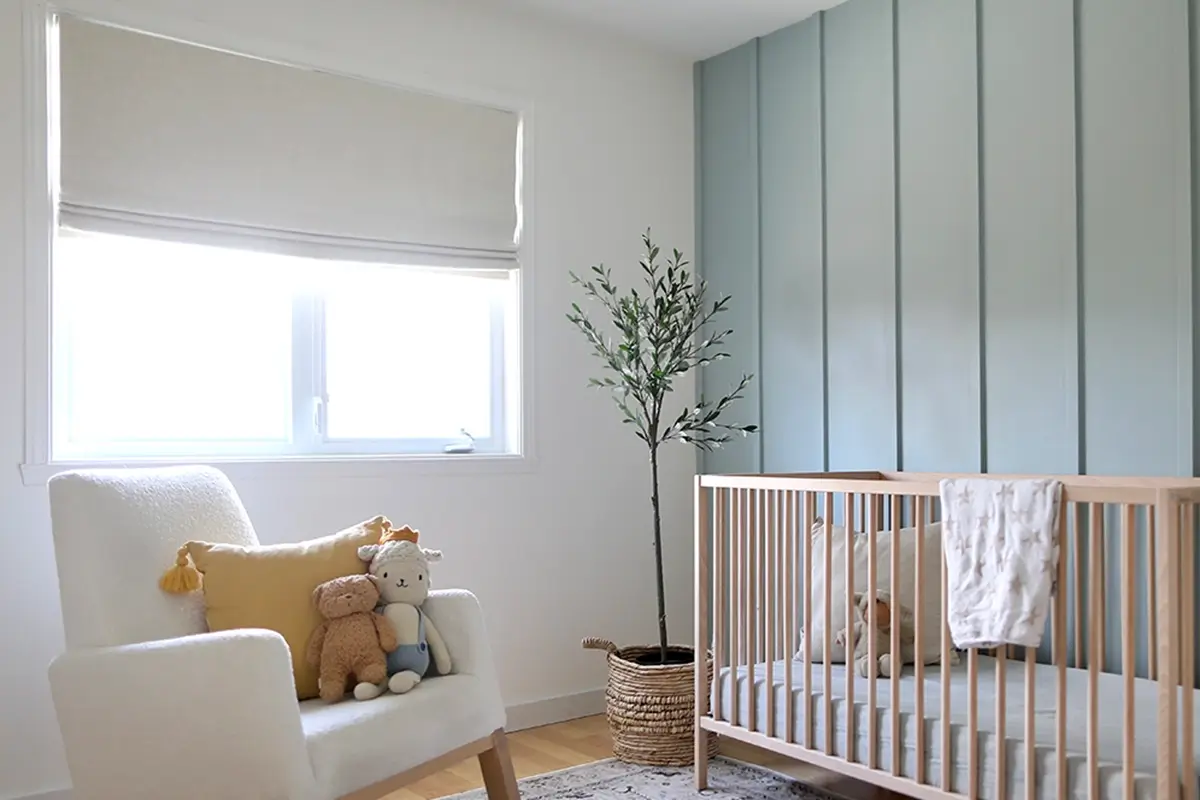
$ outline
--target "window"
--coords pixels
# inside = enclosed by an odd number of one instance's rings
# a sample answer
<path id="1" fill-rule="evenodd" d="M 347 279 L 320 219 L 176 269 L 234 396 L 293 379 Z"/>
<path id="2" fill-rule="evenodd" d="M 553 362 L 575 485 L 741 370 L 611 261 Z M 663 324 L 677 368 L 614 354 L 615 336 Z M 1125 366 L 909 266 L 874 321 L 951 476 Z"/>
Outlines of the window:
<path id="1" fill-rule="evenodd" d="M 506 346 L 516 305 L 515 274 L 505 271 L 476 272 L 382 264 L 350 263 L 59 229 L 53 276 L 53 457 L 58 460 L 205 455 L 419 454 L 463 450 L 498 454 L 509 450 L 505 410 Z"/>
<path id="2" fill-rule="evenodd" d="M 515 112 L 217 50 L 59 15 L 55 21 L 51 139 L 57 210 L 51 269 L 49 458 L 58 462 L 217 458 L 520 453 L 519 294 L 521 120 Z"/>

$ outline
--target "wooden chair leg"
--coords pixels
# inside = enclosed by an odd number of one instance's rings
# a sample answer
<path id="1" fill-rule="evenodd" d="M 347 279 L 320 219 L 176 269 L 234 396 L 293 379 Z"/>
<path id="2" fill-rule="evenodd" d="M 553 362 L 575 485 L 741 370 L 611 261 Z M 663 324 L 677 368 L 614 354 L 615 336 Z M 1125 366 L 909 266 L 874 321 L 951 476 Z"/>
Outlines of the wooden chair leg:
<path id="1" fill-rule="evenodd" d="M 504 729 L 497 729 L 491 736 L 492 747 L 478 756 L 488 800 L 520 800 L 520 795 Z"/>

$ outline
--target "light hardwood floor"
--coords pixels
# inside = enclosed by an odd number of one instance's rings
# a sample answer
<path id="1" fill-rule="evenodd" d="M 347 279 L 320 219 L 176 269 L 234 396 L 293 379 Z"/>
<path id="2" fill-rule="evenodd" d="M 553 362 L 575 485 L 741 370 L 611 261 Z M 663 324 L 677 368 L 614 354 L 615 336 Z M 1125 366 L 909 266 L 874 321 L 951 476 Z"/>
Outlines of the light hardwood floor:
<path id="1" fill-rule="evenodd" d="M 598 715 L 509 734 L 509 742 L 515 769 L 518 779 L 579 765 L 611 757 L 611 741 L 604 716 Z M 900 797 L 854 781 L 850 781 L 823 770 L 797 763 L 774 754 L 734 742 L 722 741 L 722 753 L 740 760 L 761 765 L 792 776 L 852 800 L 882 800 Z M 386 800 L 430 800 L 480 787 L 483 783 L 477 760 L 472 758 L 387 796 Z"/>

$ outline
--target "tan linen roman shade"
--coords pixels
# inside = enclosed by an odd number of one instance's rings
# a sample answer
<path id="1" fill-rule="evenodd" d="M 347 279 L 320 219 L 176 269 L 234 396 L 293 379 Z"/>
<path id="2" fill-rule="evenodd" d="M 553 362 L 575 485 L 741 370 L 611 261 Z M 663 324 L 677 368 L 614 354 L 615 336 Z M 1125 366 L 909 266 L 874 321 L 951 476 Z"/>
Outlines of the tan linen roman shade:
<path id="1" fill-rule="evenodd" d="M 256 248 L 330 258 L 506 269 L 514 268 L 519 213 L 516 186 L 519 116 L 514 112 L 252 58 L 63 16 L 59 20 L 61 168 L 60 222 L 69 227 Z"/>

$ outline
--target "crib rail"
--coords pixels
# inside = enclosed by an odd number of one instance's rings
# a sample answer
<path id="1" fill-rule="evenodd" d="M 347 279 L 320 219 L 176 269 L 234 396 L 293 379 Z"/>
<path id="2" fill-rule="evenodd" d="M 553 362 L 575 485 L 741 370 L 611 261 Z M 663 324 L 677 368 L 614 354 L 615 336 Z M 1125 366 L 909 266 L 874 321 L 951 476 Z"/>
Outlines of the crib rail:
<path id="1" fill-rule="evenodd" d="M 939 474 L 856 472 L 797 475 L 699 476 L 696 487 L 696 642 L 709 647 L 714 661 L 713 680 L 697 669 L 697 781 L 705 785 L 707 754 L 700 732 L 713 731 L 917 798 L 1197 798 L 1195 618 L 1196 525 L 1200 479 L 1058 476 L 1064 486 L 1056 531 L 1058 559 L 1041 647 L 955 650 L 947 625 L 948 575 L 941 547 Z M 854 648 L 856 624 L 861 632 L 859 651 L 846 658 L 841 651 Z M 842 631 L 848 634 L 847 649 L 837 644 Z M 908 613 L 912 624 L 894 624 Z"/>

